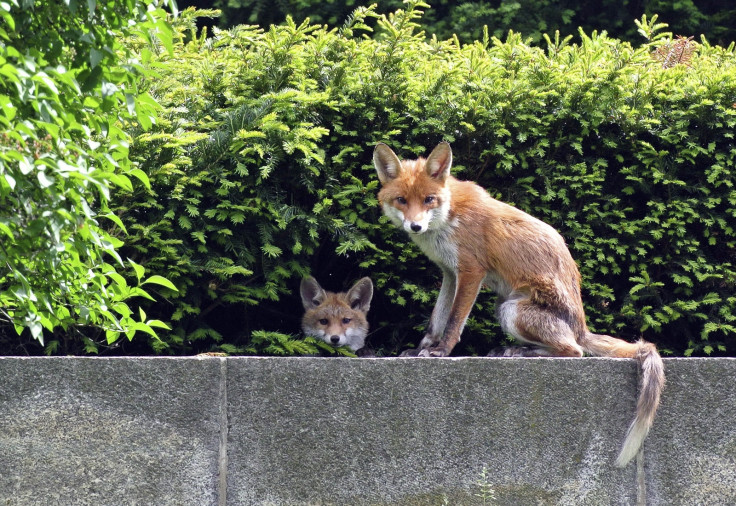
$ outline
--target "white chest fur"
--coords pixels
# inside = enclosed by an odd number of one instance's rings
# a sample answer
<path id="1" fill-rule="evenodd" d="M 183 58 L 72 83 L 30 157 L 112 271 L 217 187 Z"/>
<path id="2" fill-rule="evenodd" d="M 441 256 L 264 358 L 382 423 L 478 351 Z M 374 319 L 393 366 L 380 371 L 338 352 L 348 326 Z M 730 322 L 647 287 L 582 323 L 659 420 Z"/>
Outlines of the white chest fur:
<path id="1" fill-rule="evenodd" d="M 421 234 L 410 234 L 412 239 L 427 256 L 431 260 L 442 268 L 456 272 L 458 267 L 458 249 L 453 238 L 454 227 L 452 224 L 435 230 L 430 230 Z"/>

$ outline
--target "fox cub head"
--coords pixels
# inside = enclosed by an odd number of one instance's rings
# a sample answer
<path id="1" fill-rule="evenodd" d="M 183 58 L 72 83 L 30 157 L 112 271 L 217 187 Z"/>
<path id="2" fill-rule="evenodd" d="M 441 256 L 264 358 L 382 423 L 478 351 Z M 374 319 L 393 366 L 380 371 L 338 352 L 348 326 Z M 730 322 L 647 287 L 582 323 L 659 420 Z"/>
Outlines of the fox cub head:
<path id="1" fill-rule="evenodd" d="M 363 348 L 369 328 L 366 317 L 373 294 L 373 286 L 370 278 L 365 277 L 356 282 L 347 292 L 335 293 L 325 291 L 312 276 L 302 279 L 300 292 L 305 311 L 302 321 L 302 329 L 305 334 L 318 338 L 335 347 L 347 346 L 354 352 Z"/>
<path id="2" fill-rule="evenodd" d="M 452 152 L 448 142 L 441 142 L 426 159 L 408 160 L 400 161 L 396 155 L 386 144 L 380 143 L 374 149 L 373 160 L 382 188 L 377 196 L 386 216 L 398 227 L 403 229 L 410 234 L 420 234 L 446 224 L 450 209 L 450 191 L 445 184 L 450 175 L 452 160 Z"/>

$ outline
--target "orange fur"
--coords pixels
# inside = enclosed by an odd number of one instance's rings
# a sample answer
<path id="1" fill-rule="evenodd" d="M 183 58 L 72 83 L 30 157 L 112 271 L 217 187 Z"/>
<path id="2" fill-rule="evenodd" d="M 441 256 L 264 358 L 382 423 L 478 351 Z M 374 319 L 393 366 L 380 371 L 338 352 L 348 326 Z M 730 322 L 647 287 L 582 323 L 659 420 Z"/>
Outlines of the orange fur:
<path id="1" fill-rule="evenodd" d="M 300 287 L 300 293 L 305 311 L 302 321 L 302 329 L 305 334 L 318 338 L 335 347 L 348 346 L 354 353 L 364 349 L 365 341 L 369 327 L 367 320 L 367 316 L 373 293 L 373 286 L 370 278 L 366 277 L 359 280 L 346 292 L 335 293 L 324 290 L 313 277 L 307 277 L 302 280 Z M 368 354 L 367 350 L 360 354 Z"/>
<path id="2" fill-rule="evenodd" d="M 655 346 L 647 342 L 629 343 L 620 339 L 591 333 L 587 328 L 581 297 L 579 271 L 562 237 L 550 226 L 520 210 L 490 197 L 484 189 L 474 183 L 455 179 L 450 173 L 452 154 L 449 144 L 441 142 L 427 158 L 401 161 L 386 144 L 378 144 L 374 152 L 374 162 L 382 187 L 377 196 L 384 212 L 395 225 L 405 230 L 420 248 L 443 271 L 443 283 L 425 335 L 420 345 L 418 356 L 447 356 L 459 341 L 466 320 L 482 284 L 492 287 L 498 294 L 497 312 L 502 329 L 529 347 L 508 349 L 503 356 L 558 356 L 581 357 L 585 352 L 601 356 L 635 358 L 640 361 L 643 373 L 636 417 L 632 423 L 617 462 L 622 467 L 635 456 L 652 422 L 664 383 L 663 364 Z"/>

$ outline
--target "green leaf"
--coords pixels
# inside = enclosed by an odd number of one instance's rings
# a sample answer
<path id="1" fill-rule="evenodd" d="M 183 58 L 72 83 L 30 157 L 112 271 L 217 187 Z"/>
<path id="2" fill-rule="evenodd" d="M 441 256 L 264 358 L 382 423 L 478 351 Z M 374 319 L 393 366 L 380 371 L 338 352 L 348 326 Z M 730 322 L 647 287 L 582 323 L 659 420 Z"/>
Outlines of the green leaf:
<path id="1" fill-rule="evenodd" d="M 100 216 L 106 218 L 113 222 L 126 234 L 128 233 L 127 230 L 122 221 L 118 216 L 113 213 L 108 213 Z"/>
<path id="2" fill-rule="evenodd" d="M 129 258 L 128 259 L 127 258 L 128 262 L 133 268 L 137 279 L 138 279 L 139 283 L 141 279 L 145 272 L 145 268 L 143 266 L 138 264 Z"/>
<path id="3" fill-rule="evenodd" d="M 93 69 L 98 66 L 101 61 L 102 61 L 104 54 L 99 50 L 95 48 L 91 48 L 90 51 L 90 65 Z"/>
<path id="4" fill-rule="evenodd" d="M 158 275 L 152 275 L 145 280 L 141 283 L 142 285 L 151 283 L 160 285 L 170 289 L 173 291 L 178 292 L 178 290 L 174 284 L 170 281 L 162 276 Z"/>
<path id="5" fill-rule="evenodd" d="M 135 168 L 131 170 L 130 169 L 129 174 L 135 177 L 142 182 L 147 190 L 151 190 L 150 180 L 148 176 L 141 168 Z"/>

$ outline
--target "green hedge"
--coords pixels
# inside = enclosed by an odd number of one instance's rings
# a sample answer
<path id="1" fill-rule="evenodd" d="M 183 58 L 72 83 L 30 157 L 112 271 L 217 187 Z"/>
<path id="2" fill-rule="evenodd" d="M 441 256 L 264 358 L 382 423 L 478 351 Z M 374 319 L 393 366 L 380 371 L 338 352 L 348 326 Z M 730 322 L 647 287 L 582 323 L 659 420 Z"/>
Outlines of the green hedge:
<path id="1" fill-rule="evenodd" d="M 421 32 L 421 3 L 413 2 L 403 11 L 378 18 L 375 34 L 366 32 L 371 10 L 359 9 L 340 30 L 290 22 L 267 30 L 242 25 L 208 39 L 194 34 L 194 12 L 187 11 L 179 18 L 174 53 L 148 55 L 158 78 L 147 81 L 147 92 L 161 104 L 158 121 L 148 132 L 138 131 L 130 153 L 149 177 L 152 188 L 114 195 L 115 210 L 128 230 L 124 254 L 153 273 L 164 275 L 178 286 L 179 294 L 163 290 L 145 312 L 171 324 L 173 331 L 152 342 L 158 352 L 181 353 L 219 349 L 235 353 L 303 353 L 316 351 L 298 340 L 301 306 L 297 292 L 300 278 L 310 271 L 327 289 L 345 289 L 357 278 L 369 274 L 377 287 L 370 315 L 373 332 L 368 341 L 386 356 L 417 342 L 438 291 L 440 272 L 379 214 L 371 155 L 375 142 L 386 141 L 403 157 L 423 155 L 442 138 L 453 143 L 456 176 L 482 183 L 492 194 L 550 223 L 564 235 L 582 271 L 590 327 L 627 338 L 645 337 L 672 354 L 727 354 L 736 351 L 735 241 L 736 77 L 734 50 L 684 40 L 675 42 L 650 20 L 638 22 L 643 43 L 635 47 L 598 33 L 580 33 L 576 40 L 546 38 L 543 47 L 533 47 L 512 32 L 503 40 L 486 37 L 469 45 L 425 39 Z M 493 294 L 481 293 L 457 353 L 483 353 L 504 340 L 493 317 Z M 662 58 L 679 47 L 691 51 L 680 64 Z M 124 351 L 146 353 L 147 346 L 134 340 Z"/>

